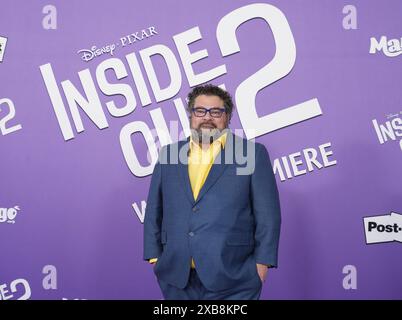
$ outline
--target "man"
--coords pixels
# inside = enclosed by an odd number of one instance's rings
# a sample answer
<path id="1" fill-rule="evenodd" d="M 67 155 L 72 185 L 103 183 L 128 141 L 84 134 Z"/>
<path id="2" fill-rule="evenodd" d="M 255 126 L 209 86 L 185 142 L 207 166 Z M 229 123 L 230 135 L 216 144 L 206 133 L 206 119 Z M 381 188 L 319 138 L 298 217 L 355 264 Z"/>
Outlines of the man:
<path id="1" fill-rule="evenodd" d="M 194 88 L 188 95 L 188 107 L 190 114 L 190 125 L 192 133 L 188 139 L 167 146 L 161 149 L 159 160 L 155 166 L 148 196 L 144 225 L 144 259 L 154 264 L 154 271 L 165 299 L 218 300 L 258 299 L 269 267 L 277 267 L 277 255 L 281 221 L 279 198 L 275 179 L 267 150 L 262 144 L 250 142 L 231 133 L 228 126 L 233 110 L 233 103 L 230 95 L 219 87 L 208 84 Z"/>

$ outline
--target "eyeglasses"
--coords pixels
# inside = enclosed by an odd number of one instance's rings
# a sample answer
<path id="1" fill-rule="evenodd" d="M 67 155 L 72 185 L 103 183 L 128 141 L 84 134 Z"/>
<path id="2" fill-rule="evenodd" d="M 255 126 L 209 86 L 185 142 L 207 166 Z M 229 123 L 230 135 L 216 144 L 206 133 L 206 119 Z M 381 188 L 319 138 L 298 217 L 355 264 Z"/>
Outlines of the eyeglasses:
<path id="1" fill-rule="evenodd" d="M 192 110 L 193 114 L 197 117 L 203 117 L 209 112 L 210 116 L 214 118 L 220 118 L 224 112 L 226 112 L 225 108 L 214 108 L 208 109 L 201 107 L 194 107 L 196 108 L 192 108 Z"/>

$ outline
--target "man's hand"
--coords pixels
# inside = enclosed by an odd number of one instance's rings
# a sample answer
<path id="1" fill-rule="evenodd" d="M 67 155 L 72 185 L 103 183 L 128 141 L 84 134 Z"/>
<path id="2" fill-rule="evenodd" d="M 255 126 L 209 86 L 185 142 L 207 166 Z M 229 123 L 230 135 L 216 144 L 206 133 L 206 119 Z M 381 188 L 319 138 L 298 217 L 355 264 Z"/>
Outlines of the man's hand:
<path id="1" fill-rule="evenodd" d="M 257 262 L 256 267 L 257 265 L 257 271 L 260 278 L 262 282 L 265 282 L 268 270 L 268 266 L 267 265 L 259 264 Z"/>

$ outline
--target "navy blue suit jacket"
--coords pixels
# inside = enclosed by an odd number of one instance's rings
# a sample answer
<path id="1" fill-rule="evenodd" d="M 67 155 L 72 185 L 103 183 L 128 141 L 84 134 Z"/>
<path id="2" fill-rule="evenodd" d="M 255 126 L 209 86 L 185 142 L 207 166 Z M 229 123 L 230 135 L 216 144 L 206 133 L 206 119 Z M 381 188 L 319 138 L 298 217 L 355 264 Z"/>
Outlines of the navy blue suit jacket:
<path id="1" fill-rule="evenodd" d="M 195 260 L 196 269 L 201 281 L 208 290 L 217 291 L 235 287 L 239 282 L 248 281 L 257 276 L 256 262 L 277 267 L 277 260 L 281 218 L 278 192 L 268 152 L 263 144 L 248 141 L 229 132 L 225 147 L 217 156 L 197 199 L 194 200 L 189 178 L 187 164 L 174 161 L 178 150 L 186 155 L 189 148 L 189 138 L 162 148 L 152 176 L 145 214 L 144 227 L 144 259 L 159 258 L 153 270 L 158 278 L 179 288 L 185 288 L 189 277 L 191 257 Z M 255 161 L 255 169 L 247 174 L 239 175 L 237 169 L 246 167 L 240 157 L 247 152 Z"/>

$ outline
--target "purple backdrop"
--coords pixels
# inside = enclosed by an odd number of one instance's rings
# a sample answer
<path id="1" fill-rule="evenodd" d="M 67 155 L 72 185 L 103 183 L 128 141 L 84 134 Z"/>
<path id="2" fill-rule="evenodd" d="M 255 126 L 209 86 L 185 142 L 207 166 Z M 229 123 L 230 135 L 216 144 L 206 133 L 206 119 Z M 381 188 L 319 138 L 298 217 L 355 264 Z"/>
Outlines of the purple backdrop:
<path id="1" fill-rule="evenodd" d="M 270 1 L 250 9 L 251 16 L 238 27 L 236 34 L 240 50 L 223 56 L 222 46 L 229 43 L 230 33 L 224 31 L 220 44 L 217 39 L 217 25 L 228 14 L 226 21 L 236 23 L 235 13 L 247 15 L 245 7 L 257 3 L 250 1 L 104 1 L 95 3 L 78 1 L 53 1 L 51 8 L 46 1 L 9 1 L 2 1 L 0 23 L 0 58 L 0 278 L 0 299 L 163 299 L 150 265 L 142 260 L 142 227 L 141 218 L 150 180 L 147 170 L 132 169 L 133 158 L 126 159 L 123 149 L 134 151 L 144 169 L 148 164 L 146 142 L 140 133 L 131 134 L 130 144 L 119 139 L 126 126 L 139 121 L 154 130 L 152 110 L 161 111 L 167 123 L 179 119 L 173 100 L 184 102 L 191 86 L 174 37 L 196 27 L 189 37 L 202 38 L 187 45 L 191 54 L 206 49 L 209 57 L 194 56 L 193 71 L 196 75 L 224 65 L 227 71 L 208 81 L 218 85 L 224 84 L 236 100 L 237 108 L 231 123 L 231 129 L 244 129 L 246 121 L 253 127 L 252 109 L 264 121 L 256 140 L 267 145 L 275 170 L 282 206 L 282 226 L 278 269 L 270 270 L 262 294 L 263 299 L 402 299 L 402 238 L 401 156 L 402 146 L 402 96 L 400 88 L 402 26 L 400 1 Z M 177 62 L 182 81 L 168 98 L 157 101 L 140 51 L 161 44 Z M 81 83 L 79 72 L 86 69 L 82 74 L 90 74 L 108 125 L 101 129 L 78 107 L 84 130 L 79 133 L 62 82 L 68 80 L 85 99 L 89 99 Z M 108 111 L 107 102 L 114 101 L 117 109 L 123 110 L 127 100 L 120 94 L 104 92 L 96 74 L 100 64 L 109 59 L 127 73 L 118 78 L 112 69 L 106 72 L 107 82 L 123 84 L 132 89 L 136 102 L 136 109 L 120 117 Z M 62 104 L 52 101 L 43 71 L 50 63 L 59 93 L 74 137 L 66 140 L 55 112 Z M 143 103 L 125 56 L 136 57 L 149 94 L 150 104 Z M 165 88 L 178 79 L 177 73 L 172 80 L 161 54 L 150 57 L 160 86 Z M 108 51 L 86 62 L 79 50 L 104 47 L 115 43 L 113 55 Z M 249 84 L 258 94 L 250 100 L 245 80 L 266 65 L 273 67 Z M 285 113 L 279 111 L 311 100 L 310 110 L 304 105 Z M 256 13 L 269 14 L 269 22 L 252 15 Z M 94 97 L 88 108 L 99 111 Z M 296 46 L 292 49 L 288 30 Z M 316 155 L 316 162 L 306 160 Z M 279 52 L 280 41 L 285 49 Z"/>

